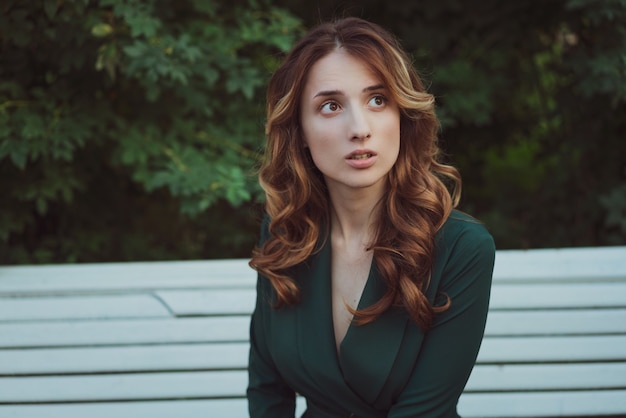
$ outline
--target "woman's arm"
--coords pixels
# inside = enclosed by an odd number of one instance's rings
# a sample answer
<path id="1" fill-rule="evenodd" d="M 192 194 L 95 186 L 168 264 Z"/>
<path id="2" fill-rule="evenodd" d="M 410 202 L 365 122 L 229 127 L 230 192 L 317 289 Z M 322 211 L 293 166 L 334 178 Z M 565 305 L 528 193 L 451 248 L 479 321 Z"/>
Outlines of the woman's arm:
<path id="1" fill-rule="evenodd" d="M 442 274 L 440 290 L 450 297 L 451 305 L 445 312 L 436 315 L 433 326 L 426 335 L 409 381 L 407 385 L 388 414 L 388 418 L 429 417 L 457 417 L 456 404 L 466 384 L 476 359 L 483 336 L 488 308 L 495 251 L 494 243 L 490 235 L 482 227 L 477 230 L 472 228 L 468 233 L 462 234 L 454 244 Z"/>
<path id="2" fill-rule="evenodd" d="M 271 418 L 294 417 L 295 405 L 295 393 L 284 381 L 276 369 L 266 344 L 264 325 L 264 310 L 269 307 L 259 305 L 269 303 L 261 296 L 257 296 L 257 305 L 251 319 L 249 365 L 248 369 L 249 379 L 247 394 L 250 418 Z M 261 295 L 261 286 L 257 286 L 257 292 Z M 259 281 L 264 280 L 259 277 Z"/>
<path id="3" fill-rule="evenodd" d="M 267 337 L 272 330 L 270 329 L 268 312 L 271 308 L 270 299 L 270 285 L 268 280 L 259 274 L 257 281 L 257 289 L 256 306 L 251 318 L 250 333 L 250 346 L 248 372 L 249 378 L 247 393 L 249 413 L 251 418 L 293 418 L 295 414 L 295 393 L 285 382 L 276 368 L 269 350 Z M 268 229 L 269 218 L 265 217 L 261 230 L 261 244 L 266 240 L 269 234 Z"/>

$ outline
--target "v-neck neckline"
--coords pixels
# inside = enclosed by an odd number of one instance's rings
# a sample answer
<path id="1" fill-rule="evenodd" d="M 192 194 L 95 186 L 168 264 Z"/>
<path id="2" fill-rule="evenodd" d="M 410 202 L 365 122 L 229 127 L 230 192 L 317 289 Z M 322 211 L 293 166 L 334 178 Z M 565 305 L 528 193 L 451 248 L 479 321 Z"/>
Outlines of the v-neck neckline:
<path id="1" fill-rule="evenodd" d="M 333 299 L 332 288 L 333 284 L 332 269 L 333 255 L 332 244 L 331 240 L 327 243 L 329 255 L 329 262 L 327 272 L 327 286 L 330 302 L 330 314 L 332 330 L 333 342 L 339 364 L 341 363 L 342 349 L 352 330 L 355 327 L 353 315 L 350 319 L 350 323 L 341 341 L 338 343 L 335 332 L 335 320 L 333 312 Z M 374 265 L 375 262 L 373 254 L 369 266 L 366 280 L 358 301 L 356 304 L 356 310 L 364 309 L 363 302 L 368 294 Z"/>
<path id="2" fill-rule="evenodd" d="M 301 283 L 301 291 L 307 295 L 302 299 L 298 313 L 297 339 L 302 363 L 310 376 L 316 376 L 315 380 L 326 389 L 350 397 L 356 395 L 362 399 L 372 403 L 381 391 L 390 372 L 403 340 L 408 319 L 401 309 L 392 307 L 370 323 L 363 325 L 350 324 L 338 351 L 334 334 L 331 295 L 331 249 L 329 241 L 321 241 L 319 251 L 303 267 L 300 273 L 304 279 Z M 372 260 L 367 281 L 358 304 L 358 309 L 364 309 L 375 303 L 385 294 L 386 284 L 376 266 L 375 260 Z M 349 393 L 344 391 L 349 388 Z"/>

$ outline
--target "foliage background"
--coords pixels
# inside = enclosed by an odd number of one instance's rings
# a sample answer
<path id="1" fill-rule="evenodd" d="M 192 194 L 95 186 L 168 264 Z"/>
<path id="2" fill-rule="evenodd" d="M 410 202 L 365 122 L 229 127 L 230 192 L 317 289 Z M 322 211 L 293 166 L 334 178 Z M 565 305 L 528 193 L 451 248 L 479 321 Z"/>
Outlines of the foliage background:
<path id="1" fill-rule="evenodd" d="M 38 2 L 4 0 L 0 10 L 0 264 L 247 257 L 256 240 L 258 220 L 262 211 L 262 196 L 253 174 L 257 156 L 263 145 L 264 85 L 282 56 L 305 29 L 327 18 L 355 15 L 380 23 L 399 37 L 438 100 L 442 143 L 450 161 L 460 168 L 465 181 L 462 208 L 486 222 L 500 248 L 524 248 L 626 244 L 626 0 L 559 0 L 502 2 L 497 0 L 359 1 L 234 0 L 227 3 L 216 0 L 45 0 Z"/>

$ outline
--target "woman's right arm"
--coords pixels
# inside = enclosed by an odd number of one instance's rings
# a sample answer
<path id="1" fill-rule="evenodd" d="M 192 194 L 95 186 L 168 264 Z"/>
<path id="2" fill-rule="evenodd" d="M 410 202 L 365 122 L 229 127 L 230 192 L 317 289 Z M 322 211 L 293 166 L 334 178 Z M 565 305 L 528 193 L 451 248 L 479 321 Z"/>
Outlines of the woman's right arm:
<path id="1" fill-rule="evenodd" d="M 251 318 L 250 331 L 250 346 L 248 372 L 249 378 L 247 394 L 249 412 L 251 418 L 293 418 L 295 414 L 295 393 L 287 384 L 278 371 L 269 350 L 268 343 L 268 337 L 270 331 L 271 289 L 271 285 L 265 277 L 258 275 L 257 286 L 256 306 Z M 261 243 L 267 238 L 267 220 L 263 222 Z"/>
<path id="2" fill-rule="evenodd" d="M 249 412 L 251 418 L 293 418 L 295 413 L 295 393 L 286 383 L 278 372 L 267 347 L 267 334 L 265 328 L 267 324 L 266 318 L 267 310 L 271 309 L 267 300 L 264 296 L 262 282 L 265 278 L 259 277 L 257 287 L 257 304 L 251 320 L 250 333 L 250 347 L 248 372 L 249 378 L 247 393 Z"/>

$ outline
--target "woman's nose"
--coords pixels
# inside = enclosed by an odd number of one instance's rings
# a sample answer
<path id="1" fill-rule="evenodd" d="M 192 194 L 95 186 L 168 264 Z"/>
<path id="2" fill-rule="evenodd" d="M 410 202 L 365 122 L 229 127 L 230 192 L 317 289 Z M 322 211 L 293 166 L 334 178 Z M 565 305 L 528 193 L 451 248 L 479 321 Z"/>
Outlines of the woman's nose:
<path id="1" fill-rule="evenodd" d="M 351 128 L 350 136 L 351 140 L 355 140 L 362 141 L 369 138 L 371 136 L 371 132 L 368 119 L 365 113 L 364 109 L 357 108 L 353 108 L 351 114 Z"/>

